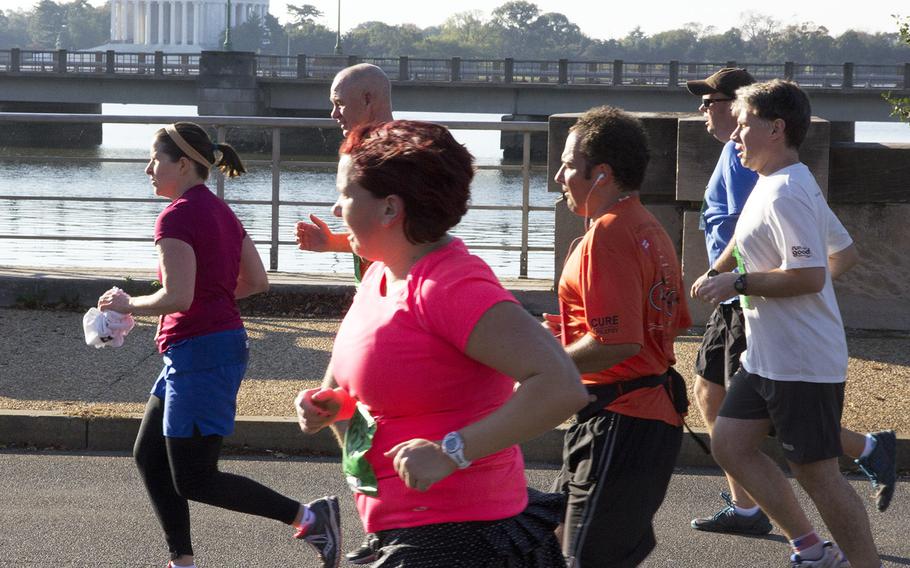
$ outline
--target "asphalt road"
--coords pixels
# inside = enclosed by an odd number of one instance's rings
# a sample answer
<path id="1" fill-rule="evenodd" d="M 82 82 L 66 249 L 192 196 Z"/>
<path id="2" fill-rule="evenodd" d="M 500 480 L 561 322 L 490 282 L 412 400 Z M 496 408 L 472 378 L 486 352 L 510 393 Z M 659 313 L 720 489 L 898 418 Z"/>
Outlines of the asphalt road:
<path id="1" fill-rule="evenodd" d="M 131 460 L 125 454 L 80 454 L 1 450 L 0 455 L 0 566 L 33 567 L 163 567 L 166 562 L 166 547 Z M 704 567 L 724 566 L 747 567 L 782 567 L 788 565 L 784 539 L 777 531 L 764 538 L 746 538 L 702 533 L 689 529 L 688 522 L 693 515 L 711 513 L 719 507 L 717 495 L 723 484 L 716 471 L 685 470 L 675 474 L 666 500 L 656 519 L 659 545 L 643 566 Z M 318 567 L 314 554 L 303 542 L 291 540 L 291 529 L 275 522 L 194 504 L 192 508 L 194 540 L 199 568 L 230 567 Z M 342 496 L 345 549 L 359 542 L 362 532 L 336 460 L 254 456 L 225 458 L 222 469 L 247 475 L 304 502 L 330 493 Z M 886 566 L 910 566 L 910 482 L 900 481 L 894 501 L 887 514 L 877 513 L 867 496 L 868 484 L 856 478 L 852 484 L 865 498 L 878 545 Z M 545 489 L 556 472 L 550 468 L 533 467 L 527 472 L 532 485 Z M 810 509 L 817 525 L 825 532 L 814 509 Z"/>

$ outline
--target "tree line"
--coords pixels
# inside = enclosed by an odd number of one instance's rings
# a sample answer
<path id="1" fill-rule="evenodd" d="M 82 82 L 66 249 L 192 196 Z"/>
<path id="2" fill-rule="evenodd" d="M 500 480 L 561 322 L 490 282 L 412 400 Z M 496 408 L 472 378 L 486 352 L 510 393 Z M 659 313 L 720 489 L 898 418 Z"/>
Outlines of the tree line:
<path id="1" fill-rule="evenodd" d="M 595 60 L 602 61 L 620 59 L 632 62 L 666 62 L 672 60 L 687 62 L 773 62 L 893 64 L 910 61 L 910 46 L 902 37 L 898 21 L 895 32 L 872 33 L 849 30 L 835 37 L 822 25 L 809 22 L 788 25 L 768 15 L 752 12 L 744 13 L 738 26 L 722 31 L 694 22 L 673 30 L 647 34 L 637 27 L 621 38 L 601 40 L 587 36 L 562 13 L 541 11 L 536 4 L 523 0 L 511 0 L 494 9 L 488 17 L 480 10 L 456 13 L 437 26 L 421 28 L 411 24 L 392 25 L 377 21 L 363 23 L 341 35 L 342 52 L 370 57 L 396 57 L 402 55 L 419 58 L 490 58 Z M 83 51 L 110 41 L 110 14 L 108 4 L 96 8 L 84 0 L 65 2 L 39 0 L 32 9 L 0 11 L 0 48 L 67 49 Z M 314 55 L 333 53 L 337 33 L 319 21 L 324 16 L 313 4 L 288 5 L 289 22 L 282 25 L 274 16 L 256 17 L 232 29 L 233 49 L 278 55 L 303 53 Z"/>
<path id="2" fill-rule="evenodd" d="M 910 97 L 898 97 L 894 96 L 890 93 L 886 93 L 882 96 L 892 105 L 893 110 L 892 115 L 897 117 L 904 122 L 910 123 Z M 905 46 L 910 47 L 910 17 L 907 17 L 899 19 L 899 34 L 900 40 Z"/>
<path id="3" fill-rule="evenodd" d="M 86 0 L 75 0 L 71 2 L 55 2 L 51 0 L 39 0 L 31 10 L 0 10 L 0 48 L 7 49 L 14 47 L 29 49 L 53 49 L 57 48 L 86 49 L 107 43 L 110 39 L 110 11 L 107 4 L 101 7 L 94 7 Z"/>

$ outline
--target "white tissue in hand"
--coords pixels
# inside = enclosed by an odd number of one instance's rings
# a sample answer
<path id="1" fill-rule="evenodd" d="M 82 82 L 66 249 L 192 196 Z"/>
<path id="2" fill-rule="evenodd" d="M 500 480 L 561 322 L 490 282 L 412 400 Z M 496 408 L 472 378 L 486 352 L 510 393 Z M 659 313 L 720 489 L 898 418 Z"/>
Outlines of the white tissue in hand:
<path id="1" fill-rule="evenodd" d="M 112 311 L 101 311 L 93 307 L 88 310 L 83 318 L 83 323 L 86 344 L 96 348 L 109 347 L 119 347 L 123 345 L 124 339 L 133 328 L 135 324 L 132 314 L 124 314 Z"/>

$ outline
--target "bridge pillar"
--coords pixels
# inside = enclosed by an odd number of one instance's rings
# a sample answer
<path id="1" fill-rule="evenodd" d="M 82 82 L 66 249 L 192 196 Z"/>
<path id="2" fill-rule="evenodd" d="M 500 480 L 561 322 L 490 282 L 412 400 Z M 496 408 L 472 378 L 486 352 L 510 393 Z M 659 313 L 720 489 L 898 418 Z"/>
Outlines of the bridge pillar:
<path id="1" fill-rule="evenodd" d="M 257 69 L 256 53 L 250 52 L 203 51 L 200 58 L 200 67 L 198 81 L 198 111 L 200 115 L 231 116 L 259 116 L 264 107 L 256 73 Z"/>
<path id="2" fill-rule="evenodd" d="M 679 86 L 679 61 L 671 60 L 669 66 L 668 88 L 674 88 Z"/>
<path id="3" fill-rule="evenodd" d="M 399 56 L 399 72 L 398 81 L 408 81 L 411 79 L 410 75 L 409 64 L 409 60 L 408 56 Z"/>
<path id="4" fill-rule="evenodd" d="M 500 147 L 503 151 L 503 159 L 507 161 L 514 161 L 521 162 L 523 158 L 523 133 L 517 132 L 507 132 L 503 131 L 500 135 Z M 543 163 L 547 161 L 547 143 L 548 137 L 546 132 L 531 132 L 531 161 Z M 502 122 L 522 121 L 545 122 L 549 119 L 547 115 L 505 115 L 501 117 Z"/>
<path id="5" fill-rule="evenodd" d="M 250 52 L 203 51 L 200 60 L 200 70 L 197 86 L 199 116 L 264 116 L 310 118 L 328 118 L 330 113 L 329 107 L 317 109 L 278 109 L 269 107 L 267 95 L 260 86 L 257 74 L 257 55 Z M 280 142 L 283 153 L 336 156 L 342 137 L 338 128 L 326 129 L 280 129 Z M 272 147 L 272 134 L 268 128 L 227 128 L 226 140 L 241 151 L 269 152 Z M 305 58 L 298 57 L 298 62 L 305 62 Z M 306 75 L 305 65 L 301 68 Z"/>
<path id="6" fill-rule="evenodd" d="M 200 57 L 199 74 L 197 81 L 197 109 L 200 116 L 262 116 L 266 114 L 261 90 L 258 83 L 256 54 L 251 52 L 203 51 Z M 240 150 L 251 151 L 265 151 L 271 148 L 271 132 L 257 128 L 238 128 L 230 127 L 226 135 L 226 140 Z"/>
<path id="7" fill-rule="evenodd" d="M 87 146 L 99 146 L 102 142 L 102 125 L 98 123 L 45 123 L 9 122 L 4 125 L 4 145 L 18 147 L 66 148 L 83 148 Z M 93 103 L 58 103 L 36 102 L 0 101 L 0 112 L 41 113 L 54 113 L 101 114 L 101 104 Z"/>
<path id="8" fill-rule="evenodd" d="M 851 62 L 847 62 L 843 64 L 843 79 L 842 88 L 852 88 L 854 85 L 854 64 Z"/>

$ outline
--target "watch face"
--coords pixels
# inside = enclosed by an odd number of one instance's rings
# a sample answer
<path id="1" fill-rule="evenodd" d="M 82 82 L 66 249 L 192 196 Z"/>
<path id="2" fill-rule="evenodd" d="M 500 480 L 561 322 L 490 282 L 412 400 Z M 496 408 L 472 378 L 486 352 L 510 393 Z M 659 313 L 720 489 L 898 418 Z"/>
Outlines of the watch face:
<path id="1" fill-rule="evenodd" d="M 447 435 L 443 441 L 443 448 L 446 452 L 450 453 L 455 452 L 459 449 L 460 445 L 460 441 L 458 437 L 451 435 Z"/>
<path id="2" fill-rule="evenodd" d="M 734 287 L 736 291 L 741 293 L 744 292 L 745 288 L 745 284 L 744 280 L 742 276 L 739 276 L 734 282 Z"/>

